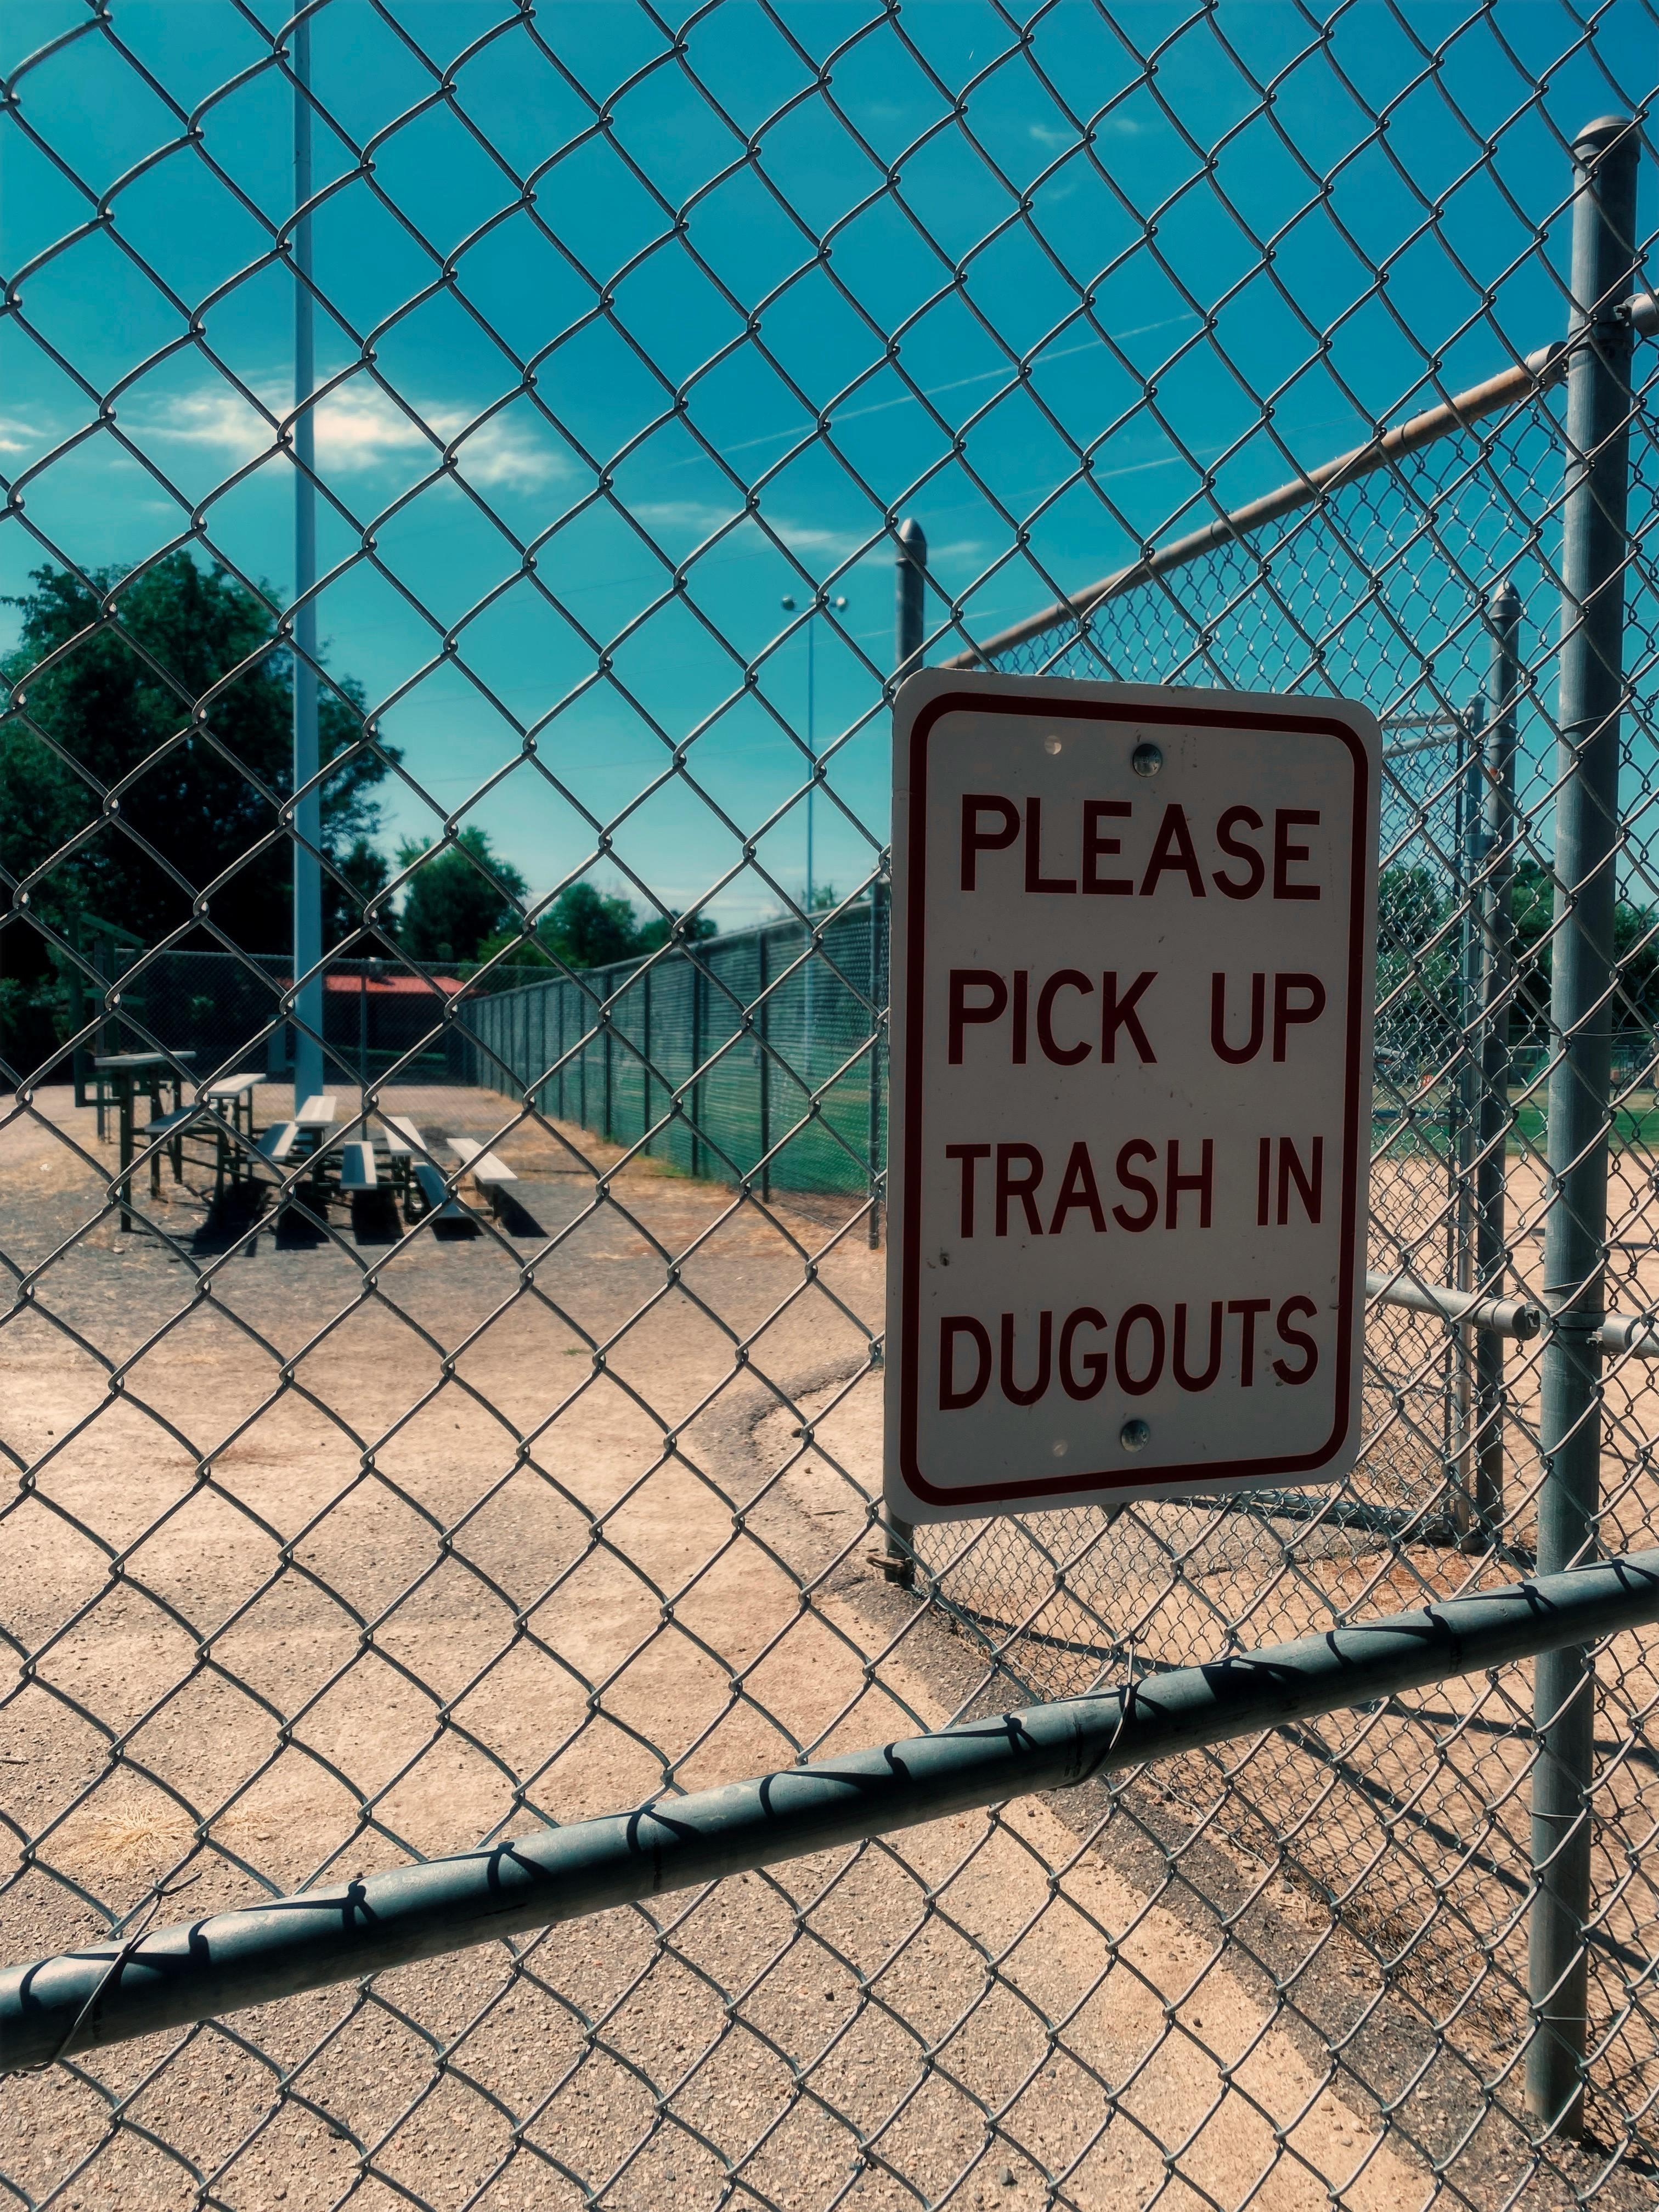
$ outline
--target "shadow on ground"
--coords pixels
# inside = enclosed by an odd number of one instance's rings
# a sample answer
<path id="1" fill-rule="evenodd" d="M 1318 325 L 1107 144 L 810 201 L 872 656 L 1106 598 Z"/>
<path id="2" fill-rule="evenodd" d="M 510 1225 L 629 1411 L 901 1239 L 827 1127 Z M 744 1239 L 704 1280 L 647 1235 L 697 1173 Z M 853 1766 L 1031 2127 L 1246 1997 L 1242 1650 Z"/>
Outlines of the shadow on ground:
<path id="1" fill-rule="evenodd" d="M 270 1194 L 264 1183 L 244 1182 L 232 1185 L 210 1202 L 206 1216 L 191 1240 L 190 1249 L 193 1257 L 208 1257 L 223 1255 L 255 1234 L 265 1212 Z"/>

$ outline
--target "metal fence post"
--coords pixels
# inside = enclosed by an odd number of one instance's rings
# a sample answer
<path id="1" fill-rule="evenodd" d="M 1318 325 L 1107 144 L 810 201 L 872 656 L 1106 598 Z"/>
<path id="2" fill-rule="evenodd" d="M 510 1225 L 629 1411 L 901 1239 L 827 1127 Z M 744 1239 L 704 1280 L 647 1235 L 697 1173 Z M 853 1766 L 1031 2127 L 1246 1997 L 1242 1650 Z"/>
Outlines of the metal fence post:
<path id="1" fill-rule="evenodd" d="M 587 1073 L 592 1044 L 592 1030 L 586 991 L 583 1000 L 578 1008 L 578 1020 L 586 1023 L 578 1050 L 577 1073 L 578 1076 L 577 1118 L 581 1129 L 588 1129 Z"/>
<path id="2" fill-rule="evenodd" d="M 613 1061 L 611 999 L 616 970 L 607 969 L 605 974 L 606 1003 L 601 1009 L 599 1018 L 603 1027 L 602 1063 L 603 1132 L 606 1142 L 613 1142 Z"/>
<path id="3" fill-rule="evenodd" d="M 769 1043 L 770 1024 L 769 936 L 763 927 L 757 933 L 757 996 L 758 1002 L 758 1106 L 762 1197 L 767 1204 L 771 1200 L 771 1073 Z"/>
<path id="4" fill-rule="evenodd" d="M 294 1086 L 296 1108 L 324 1088 L 320 790 L 314 781 L 319 766 L 316 601 L 317 568 L 314 468 L 314 360 L 311 216 L 307 213 L 296 222 L 294 241 L 295 284 L 295 598 L 292 664 L 294 815 L 291 831 L 294 984 Z M 296 209 L 308 204 L 313 190 L 309 19 L 302 15 L 294 25 L 294 168 Z"/>
<path id="5" fill-rule="evenodd" d="M 641 1133 L 642 1139 L 647 1139 L 650 1131 L 653 1114 L 651 1059 L 653 1048 L 652 1030 L 652 999 L 653 968 L 647 964 L 641 978 L 641 1065 L 642 1100 Z"/>
<path id="6" fill-rule="evenodd" d="M 868 994 L 872 1014 L 868 1087 L 869 1103 L 868 1154 L 871 1194 L 868 1234 L 870 1249 L 879 1249 L 881 1242 L 883 1153 L 884 1113 L 883 1092 L 883 1055 L 886 1024 L 886 969 L 885 947 L 888 887 L 885 877 L 879 873 L 871 886 Z"/>
<path id="7" fill-rule="evenodd" d="M 1594 1547 L 1598 1510 L 1601 1415 L 1599 1330 L 1603 1319 L 1617 856 L 1632 327 L 1617 315 L 1632 277 L 1638 138 L 1628 118 L 1607 117 L 1589 125 L 1576 139 L 1566 442 L 1550 1031 L 1553 1056 L 1547 1103 L 1548 1213 L 1543 1286 L 1552 1320 L 1540 1377 L 1542 1478 L 1538 1510 L 1538 1566 L 1546 1575 L 1583 1559 Z M 1594 1680 L 1586 1646 L 1540 1656 L 1535 1668 L 1532 1844 L 1534 1883 L 1528 1963 L 1533 2028 L 1527 2056 L 1527 2101 L 1540 2132 L 1583 2133 L 1588 1987 L 1584 1928 L 1589 1905 Z"/>
<path id="8" fill-rule="evenodd" d="M 896 613 L 895 683 L 902 681 L 920 666 L 925 632 L 925 580 L 927 545 L 922 526 L 912 517 L 900 524 L 897 532 L 898 549 L 895 562 Z"/>
<path id="9" fill-rule="evenodd" d="M 1514 585 L 1505 579 L 1490 601 L 1491 653 L 1486 681 L 1482 836 L 1480 1115 L 1475 1181 L 1474 1290 L 1487 1297 L 1501 1295 L 1507 1272 L 1506 1162 L 1509 1127 L 1510 1041 L 1515 968 L 1512 913 L 1521 601 Z M 1505 1340 L 1491 1330 L 1476 1331 L 1474 1507 L 1478 1536 L 1489 1540 L 1501 1526 L 1504 1508 L 1504 1397 Z"/>
<path id="10" fill-rule="evenodd" d="M 1474 1290 L 1476 1238 L 1474 1179 L 1480 1111 L 1480 1084 L 1484 1065 L 1480 1048 L 1479 1015 L 1482 947 L 1479 890 L 1483 860 L 1484 811 L 1480 801 L 1486 700 L 1477 695 L 1468 709 L 1459 734 L 1460 769 L 1456 793 L 1456 883 L 1462 907 L 1457 1000 L 1458 1075 L 1451 1091 L 1449 1158 L 1452 1184 L 1447 1214 L 1449 1241 L 1447 1280 L 1466 1292 Z M 1449 1503 L 1450 1521 L 1461 1542 L 1468 1543 L 1476 1526 L 1475 1479 L 1478 1330 L 1463 1326 L 1449 1335 Z"/>
<path id="11" fill-rule="evenodd" d="M 690 994 L 690 1065 L 687 1090 L 690 1119 L 690 1171 L 693 1180 L 698 1176 L 701 1166 L 701 1150 L 699 1138 L 700 1085 L 696 1077 L 702 1058 L 703 975 L 700 967 L 694 961 L 689 962 Z"/>
<path id="12" fill-rule="evenodd" d="M 925 630 L 925 582 L 927 544 L 921 526 L 911 517 L 899 526 L 896 576 L 895 682 L 900 682 L 921 666 Z M 909 1588 L 915 1576 L 914 1527 L 886 1511 L 884 1543 L 881 1553 L 874 1555 L 885 1580 Z M 871 1243 L 873 1247 L 879 1238 L 878 1201 L 874 1200 L 879 1130 L 877 1091 L 883 1030 L 872 1044 L 871 1171 L 872 1185 Z M 885 920 L 884 878 L 872 900 L 872 976 L 876 969 L 878 925 Z M 872 983 L 872 998 L 878 994 L 884 1015 L 887 1000 L 887 974 L 884 961 L 878 988 Z"/>

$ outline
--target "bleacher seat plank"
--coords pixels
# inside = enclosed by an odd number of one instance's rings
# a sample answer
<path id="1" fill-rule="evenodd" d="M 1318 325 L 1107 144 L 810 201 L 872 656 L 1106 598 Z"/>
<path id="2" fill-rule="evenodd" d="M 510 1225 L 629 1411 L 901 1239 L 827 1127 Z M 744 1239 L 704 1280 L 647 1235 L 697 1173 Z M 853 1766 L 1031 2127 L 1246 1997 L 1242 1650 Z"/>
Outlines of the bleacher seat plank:
<path id="1" fill-rule="evenodd" d="M 281 1164 L 294 1148 L 299 1136 L 299 1123 L 294 1120 L 269 1128 L 258 1140 L 258 1150 L 272 1165 Z"/>
<path id="2" fill-rule="evenodd" d="M 508 1183 L 518 1180 L 516 1174 L 492 1152 L 469 1139 L 457 1137 L 447 1139 L 448 1148 L 481 1185 Z"/>
<path id="3" fill-rule="evenodd" d="M 353 1141 L 341 1146 L 340 1187 L 343 1193 L 360 1193 L 377 1188 L 378 1178 L 373 1144 L 362 1141 Z"/>
<path id="4" fill-rule="evenodd" d="M 414 1164 L 411 1172 L 425 1199 L 428 1214 L 441 1219 L 468 1219 L 471 1218 L 465 1206 L 448 1194 L 441 1171 L 428 1163 Z"/>

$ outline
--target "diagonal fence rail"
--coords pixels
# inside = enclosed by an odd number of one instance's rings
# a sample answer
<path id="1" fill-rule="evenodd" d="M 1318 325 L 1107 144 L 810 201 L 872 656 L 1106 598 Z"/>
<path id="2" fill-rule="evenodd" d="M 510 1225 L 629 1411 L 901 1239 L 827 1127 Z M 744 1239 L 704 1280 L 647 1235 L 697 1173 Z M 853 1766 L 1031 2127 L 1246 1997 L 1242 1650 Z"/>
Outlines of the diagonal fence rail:
<path id="1" fill-rule="evenodd" d="M 487 1848 L 0 1972 L 0 2068 L 27 2067 L 445 1953 L 858 1843 L 1032 1791 L 1072 1789 L 1131 1767 L 1616 1635 L 1659 1620 L 1659 1551 L 1648 1551 L 1224 1657 L 1205 1667 L 1174 1670 L 1086 1698 L 987 1716 L 943 1730 L 490 1845 Z"/>

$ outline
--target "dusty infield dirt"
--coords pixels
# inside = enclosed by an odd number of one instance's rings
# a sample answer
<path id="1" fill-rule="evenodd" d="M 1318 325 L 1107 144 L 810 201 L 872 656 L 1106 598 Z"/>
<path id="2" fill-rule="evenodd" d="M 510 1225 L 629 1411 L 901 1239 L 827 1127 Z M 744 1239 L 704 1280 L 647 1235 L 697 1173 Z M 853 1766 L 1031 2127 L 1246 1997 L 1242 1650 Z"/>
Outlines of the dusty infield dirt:
<path id="1" fill-rule="evenodd" d="M 880 1266 L 863 1228 L 631 1165 L 577 1130 L 512 1126 L 497 1148 L 519 1175 L 507 1220 L 466 1240 L 331 1212 L 337 1242 L 212 1217 L 203 1167 L 139 1200 L 150 1227 L 125 1237 L 107 1207 L 112 1155 L 64 1092 L 47 1092 L 0 1131 L 6 1253 L 22 1276 L 0 1352 L 0 1431 L 21 1479 L 0 1531 L 0 1620 L 21 1662 L 0 1717 L 0 1806 L 15 1843 L 4 1926 L 13 1960 L 96 1938 L 165 1877 L 190 1879 L 167 1920 L 629 1804 L 665 1786 L 696 1787 L 948 1719 L 974 1684 L 866 1559 L 878 1446 Z M 1180 1889 L 1079 1842 L 1089 1824 L 1029 1802 L 557 1930 L 514 1954 L 499 1944 L 111 2051 L 0 2087 L 0 2164 L 27 2197 L 79 2208 L 382 2204 L 610 2206 L 1037 2204 L 1050 2174 L 1084 2212 L 1133 2204 L 1385 2207 L 1427 2202 L 1434 2184 L 1231 1954 Z M 428 1135 L 491 1137 L 515 1119 L 505 1098 L 446 1090 L 386 1096 Z"/>

